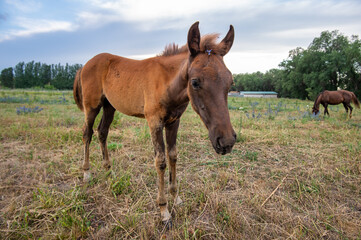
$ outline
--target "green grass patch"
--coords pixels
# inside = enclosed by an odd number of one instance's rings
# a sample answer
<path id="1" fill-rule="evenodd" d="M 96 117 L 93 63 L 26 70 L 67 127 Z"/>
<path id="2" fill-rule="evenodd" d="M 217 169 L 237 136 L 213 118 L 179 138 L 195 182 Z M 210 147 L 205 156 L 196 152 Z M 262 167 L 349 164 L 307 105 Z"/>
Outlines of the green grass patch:
<path id="1" fill-rule="evenodd" d="M 313 102 L 291 99 L 270 99 L 228 98 L 229 110 L 232 124 L 237 135 L 237 141 L 231 154 L 221 156 L 216 154 L 208 137 L 208 130 L 189 105 L 181 119 L 177 142 L 178 159 L 177 164 L 177 179 L 182 205 L 174 206 L 170 193 L 166 191 L 170 211 L 173 217 L 173 230 L 166 232 L 160 218 L 157 203 L 157 173 L 154 167 L 154 152 L 148 126 L 145 120 L 132 117 L 116 112 L 109 132 L 108 147 L 112 166 L 110 170 L 104 168 L 96 129 L 100 121 L 102 112 L 96 117 L 93 140 L 90 146 L 90 171 L 93 179 L 88 183 L 83 183 L 83 173 L 81 168 L 83 157 L 82 129 L 84 122 L 84 115 L 75 104 L 70 91 L 0 90 L 0 206 L 0 239 L 161 239 L 166 235 L 176 239 L 360 239 L 361 154 L 361 113 L 359 109 L 354 110 L 352 119 L 346 119 L 342 106 L 330 108 L 330 117 L 309 115 Z M 41 111 L 17 115 L 17 108 L 24 106 L 28 109 L 42 108 Z M 165 175 L 165 189 L 169 186 L 168 163 Z"/>

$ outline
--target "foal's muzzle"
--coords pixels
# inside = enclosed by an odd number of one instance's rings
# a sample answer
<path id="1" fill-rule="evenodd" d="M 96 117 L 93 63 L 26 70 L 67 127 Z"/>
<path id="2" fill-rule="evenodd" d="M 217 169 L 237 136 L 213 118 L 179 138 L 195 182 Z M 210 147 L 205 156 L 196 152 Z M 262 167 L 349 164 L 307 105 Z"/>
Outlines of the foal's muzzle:
<path id="1" fill-rule="evenodd" d="M 216 142 L 213 146 L 217 154 L 221 154 L 224 155 L 231 152 L 232 149 L 236 141 L 236 135 L 234 132 L 232 136 L 228 138 L 222 137 L 217 137 Z"/>

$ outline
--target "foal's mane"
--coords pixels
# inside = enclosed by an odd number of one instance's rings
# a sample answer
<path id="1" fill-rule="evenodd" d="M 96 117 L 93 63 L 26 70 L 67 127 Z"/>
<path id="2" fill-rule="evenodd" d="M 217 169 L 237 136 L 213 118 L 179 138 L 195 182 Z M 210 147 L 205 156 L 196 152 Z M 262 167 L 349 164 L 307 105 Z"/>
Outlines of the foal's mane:
<path id="1" fill-rule="evenodd" d="M 207 50 L 212 50 L 212 52 L 210 53 L 217 54 L 221 54 L 222 52 L 223 47 L 224 47 L 222 42 L 218 44 L 217 39 L 218 39 L 220 34 L 216 33 L 212 34 L 208 34 L 201 37 L 200 46 L 200 50 L 201 52 L 205 52 Z M 163 52 L 159 55 L 157 56 L 173 56 L 179 54 L 184 53 L 188 51 L 188 47 L 187 44 L 180 47 L 176 44 L 175 43 L 171 44 L 168 44 L 165 48 Z"/>

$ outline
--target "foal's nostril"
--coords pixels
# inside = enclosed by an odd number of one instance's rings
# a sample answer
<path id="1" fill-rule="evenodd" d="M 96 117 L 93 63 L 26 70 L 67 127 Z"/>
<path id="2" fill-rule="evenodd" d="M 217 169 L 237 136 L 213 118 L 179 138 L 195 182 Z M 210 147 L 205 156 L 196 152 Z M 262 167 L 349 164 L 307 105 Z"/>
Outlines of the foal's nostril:
<path id="1" fill-rule="evenodd" d="M 237 134 L 235 132 L 233 135 L 235 142 L 237 139 Z"/>
<path id="2" fill-rule="evenodd" d="M 221 147 L 220 139 L 221 139 L 219 136 L 216 140 L 216 146 L 219 150 Z"/>

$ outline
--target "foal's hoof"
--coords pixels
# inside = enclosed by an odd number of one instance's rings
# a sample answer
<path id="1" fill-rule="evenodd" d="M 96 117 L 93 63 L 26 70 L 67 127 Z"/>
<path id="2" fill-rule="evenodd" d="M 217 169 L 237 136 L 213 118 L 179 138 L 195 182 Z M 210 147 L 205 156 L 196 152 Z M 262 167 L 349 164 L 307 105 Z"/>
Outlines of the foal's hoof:
<path id="1" fill-rule="evenodd" d="M 182 200 L 178 195 L 175 200 L 175 205 L 180 205 L 184 202 Z"/>
<path id="2" fill-rule="evenodd" d="M 171 230 L 173 226 L 171 217 L 170 219 L 166 220 L 164 220 L 162 221 L 164 225 L 164 226 L 166 229 L 167 230 Z"/>
<path id="3" fill-rule="evenodd" d="M 103 167 L 107 170 L 109 170 L 111 167 L 110 163 L 106 163 L 102 165 L 104 166 Z"/>
<path id="4" fill-rule="evenodd" d="M 91 180 L 91 175 L 90 171 L 84 171 L 83 182 L 86 183 L 90 182 Z"/>
<path id="5" fill-rule="evenodd" d="M 168 230 L 172 228 L 172 219 L 171 215 L 168 210 L 167 208 L 163 209 L 165 210 L 161 209 L 161 213 L 162 221 L 164 225 L 164 227 Z"/>

